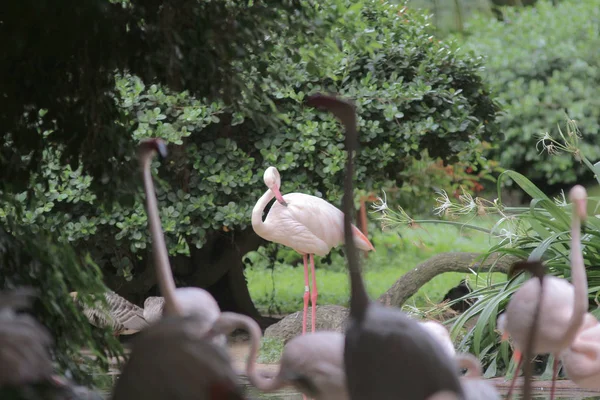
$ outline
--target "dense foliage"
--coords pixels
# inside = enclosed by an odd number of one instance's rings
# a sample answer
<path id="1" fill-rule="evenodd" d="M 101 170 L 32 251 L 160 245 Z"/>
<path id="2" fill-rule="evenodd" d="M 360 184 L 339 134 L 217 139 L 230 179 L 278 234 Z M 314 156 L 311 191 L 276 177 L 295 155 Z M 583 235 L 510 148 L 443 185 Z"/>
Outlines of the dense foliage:
<path id="1" fill-rule="evenodd" d="M 409 222 L 423 223 L 428 222 L 460 225 L 464 229 L 475 229 L 486 232 L 500 241 L 481 256 L 483 260 L 495 251 L 504 255 L 513 255 L 523 259 L 543 260 L 550 274 L 570 279 L 570 230 L 572 206 L 568 200 L 568 189 L 561 195 L 553 199 L 548 196 L 529 179 L 516 171 L 507 170 L 498 179 L 497 199 L 491 201 L 465 193 L 457 203 L 442 194 L 439 198 L 437 212 L 446 220 L 412 221 L 406 213 L 384 208 L 382 218 L 388 225 L 401 226 Z M 488 377 L 514 372 L 515 362 L 509 355 L 509 347 L 507 342 L 500 343 L 496 323 L 499 314 L 503 312 L 511 296 L 528 277 L 522 274 L 505 282 L 495 283 L 488 282 L 487 286 L 468 295 L 478 301 L 470 309 L 455 319 L 452 329 L 453 336 L 457 337 L 466 323 L 474 317 L 478 318 L 476 324 L 465 333 L 460 344 L 460 348 L 470 350 L 486 361 Z M 597 199 L 592 196 L 598 189 L 597 184 L 588 188 L 588 215 L 583 228 L 582 243 L 588 281 L 588 289 L 591 305 L 600 294 L 600 216 L 594 213 L 598 206 Z M 595 162 L 582 155 L 580 134 L 574 121 L 570 120 L 561 130 L 562 136 L 546 138 L 546 149 L 551 145 L 561 149 L 570 159 L 572 165 L 576 166 L 580 160 L 589 171 L 600 177 Z M 511 179 L 532 199 L 529 206 L 513 206 L 502 201 L 501 189 L 507 179 Z M 498 215 L 498 222 L 490 229 L 483 229 L 479 226 L 453 221 L 458 215 L 488 215 Z M 600 308 L 589 307 L 591 312 L 600 318 Z M 552 362 L 548 362 L 546 367 L 551 369 Z"/>
<path id="2" fill-rule="evenodd" d="M 327 35 L 305 42 L 284 33 L 274 39 L 271 51 L 258 53 L 235 63 L 246 87 L 261 89 L 269 101 L 243 94 L 230 106 L 225 101 L 193 97 L 190 92 L 176 92 L 157 84 L 147 84 L 140 78 L 126 73 L 116 78 L 122 123 L 133 130 L 132 140 L 157 135 L 178 146 L 171 146 L 171 157 L 160 168 L 158 188 L 161 216 L 171 253 L 186 255 L 217 237 L 235 239 L 234 232 L 248 230 L 252 205 L 263 191 L 262 172 L 268 165 L 276 165 L 282 173 L 284 192 L 301 191 L 326 197 L 336 203 L 340 197 L 344 157 L 342 132 L 334 120 L 302 105 L 303 96 L 316 90 L 333 91 L 356 100 L 360 116 L 361 142 L 357 173 L 362 189 L 374 189 L 396 182 L 401 183 L 403 169 L 423 154 L 448 161 L 469 161 L 477 158 L 483 140 L 492 140 L 497 132 L 494 122 L 496 107 L 481 80 L 479 59 L 455 56 L 453 47 L 433 40 L 427 29 L 427 18 L 416 14 L 403 14 L 400 7 L 373 0 L 359 3 L 332 1 L 319 6 L 320 16 L 332 24 Z M 93 182 L 88 175 L 60 164 L 59 150 L 47 149 L 44 154 L 44 174 L 34 177 L 32 204 L 22 223 L 60 232 L 64 238 L 90 251 L 105 273 L 130 278 L 145 267 L 139 260 L 148 244 L 146 218 L 140 198 L 108 208 L 99 207 L 96 196 L 87 189 Z M 324 43 L 330 51 L 319 53 Z"/>
<path id="3" fill-rule="evenodd" d="M 2 271 L 0 275 L 0 288 L 7 289 L 26 286 L 37 288 L 38 298 L 34 305 L 33 313 L 39 321 L 51 330 L 54 340 L 53 356 L 63 373 L 69 371 L 78 382 L 91 383 L 91 377 L 97 367 L 108 369 L 108 357 L 122 355 L 117 341 L 108 330 L 92 329 L 85 316 L 79 311 L 69 295 L 70 291 L 83 291 L 80 298 L 89 305 L 94 304 L 90 294 L 105 292 L 101 271 L 89 258 L 81 259 L 67 246 L 56 244 L 56 237 L 32 233 L 15 238 L 0 227 L 0 263 Z M 84 347 L 88 348 L 96 358 L 95 362 L 82 356 L 80 350 Z M 83 365 L 80 360 L 88 360 Z"/>
<path id="4" fill-rule="evenodd" d="M 500 126 L 506 137 L 506 142 L 499 142 L 488 157 L 500 162 L 501 167 L 513 169 L 523 174 L 543 188 L 556 183 L 566 184 L 575 182 L 577 178 L 588 179 L 592 176 L 584 165 L 573 165 L 568 154 L 539 157 L 540 145 L 535 146 L 545 132 L 556 135 L 559 123 L 563 123 L 566 117 L 576 120 L 585 141 L 580 150 L 587 155 L 598 154 L 600 146 L 595 136 L 600 130 L 600 104 L 597 100 L 596 88 L 600 82 L 600 77 L 597 67 L 599 60 L 597 49 L 600 44 L 600 9 L 596 0 L 566 0 L 554 5 L 549 1 L 540 0 L 534 8 L 505 9 L 505 22 L 484 18 L 470 20 L 464 40 L 463 48 L 485 56 L 485 76 L 497 94 L 504 112 L 499 119 Z"/>

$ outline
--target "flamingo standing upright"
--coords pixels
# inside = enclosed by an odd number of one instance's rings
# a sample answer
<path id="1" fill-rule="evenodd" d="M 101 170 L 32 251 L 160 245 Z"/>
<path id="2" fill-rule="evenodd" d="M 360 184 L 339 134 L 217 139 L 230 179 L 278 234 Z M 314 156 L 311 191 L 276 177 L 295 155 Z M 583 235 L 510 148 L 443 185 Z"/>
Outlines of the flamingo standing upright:
<path id="1" fill-rule="evenodd" d="M 566 374 L 578 387 L 587 389 L 600 390 L 600 324 L 596 318 L 591 313 L 587 313 L 583 325 L 569 348 L 562 353 L 561 358 Z"/>
<path id="2" fill-rule="evenodd" d="M 252 225 L 255 232 L 264 239 L 290 247 L 303 255 L 305 286 L 303 298 L 304 303 L 302 335 L 306 333 L 308 303 L 310 298 L 312 306 L 311 320 L 313 333 L 315 331 L 316 315 L 316 307 L 318 295 L 314 261 L 314 255 L 323 256 L 327 255 L 333 247 L 337 247 L 344 242 L 343 219 L 343 213 L 333 205 L 322 199 L 314 196 L 301 193 L 290 193 L 282 196 L 280 191 L 281 181 L 280 175 L 277 169 L 272 166 L 265 170 L 263 177 L 264 182 L 268 189 L 257 202 L 252 211 Z M 358 248 L 365 251 L 375 250 L 369 239 L 353 224 L 352 229 L 354 242 Z M 275 196 L 276 200 L 263 222 L 262 218 L 264 209 Z M 312 281 L 312 294 L 309 287 L 308 256 L 310 258 Z"/>
<path id="3" fill-rule="evenodd" d="M 169 315 L 196 315 L 204 324 L 203 331 L 207 332 L 219 316 L 221 312 L 217 302 L 209 292 L 201 288 L 193 287 L 176 288 L 172 273 L 159 214 L 156 195 L 152 177 L 151 164 L 153 158 L 157 153 L 162 157 L 166 156 L 166 145 L 163 140 L 156 138 L 141 140 L 139 147 L 139 160 L 142 170 L 144 187 L 146 196 L 146 208 L 152 241 L 152 249 L 160 292 L 164 297 L 164 314 Z M 225 344 L 225 336 L 215 338 L 216 343 Z"/>
<path id="4" fill-rule="evenodd" d="M 427 399 L 446 390 L 446 395 L 455 395 L 461 400 L 464 396 L 456 367 L 452 359 L 436 341 L 416 320 L 412 319 L 400 310 L 384 307 L 370 300 L 365 288 L 351 222 L 353 206 L 353 154 L 357 148 L 358 138 L 355 108 L 352 104 L 334 97 L 317 94 L 306 99 L 308 105 L 325 109 L 335 115 L 344 125 L 346 133 L 345 144 L 348 155 L 346 163 L 343 204 L 344 216 L 344 235 L 351 290 L 349 323 L 347 328 L 344 349 L 344 366 L 348 390 L 351 400 L 395 400 L 400 396 L 405 399 Z"/>
<path id="5" fill-rule="evenodd" d="M 240 400 L 244 398 L 237 384 L 237 377 L 231 366 L 229 356 L 222 346 L 216 344 L 222 341 L 223 335 L 218 335 L 214 338 L 217 343 L 206 340 L 206 336 L 221 314 L 217 303 L 208 292 L 198 288 L 184 288 L 176 289 L 169 262 L 168 255 L 161 226 L 150 166 L 153 156 L 158 152 L 162 157 L 166 156 L 166 144 L 160 139 L 148 139 L 140 142 L 140 162 L 142 166 L 147 203 L 147 210 L 152 240 L 153 253 L 160 291 L 164 298 L 164 306 L 165 316 L 140 333 L 139 337 L 134 341 L 130 357 L 118 381 L 112 396 L 112 400 L 121 400 L 137 398 L 150 400 L 167 399 L 232 399 Z"/>
<path id="6" fill-rule="evenodd" d="M 587 280 L 582 251 L 580 235 L 581 223 L 587 216 L 587 192 L 581 185 L 576 185 L 571 189 L 569 196 L 572 203 L 571 244 L 570 258 L 572 278 L 572 284 L 565 280 L 551 275 L 545 277 L 545 289 L 540 300 L 541 281 L 537 279 L 529 279 L 513 295 L 504 313 L 498 319 L 497 327 L 502 331 L 504 340 L 509 336 L 514 340 L 516 357 L 518 361 L 517 372 L 523 361 L 521 351 L 525 348 L 537 305 L 541 301 L 539 319 L 535 332 L 536 341 L 533 347 L 532 354 L 545 354 L 550 353 L 555 356 L 553 368 L 553 382 L 551 392 L 551 400 L 554 398 L 554 392 L 560 353 L 570 345 L 582 325 L 588 306 Z M 518 373 L 515 373 L 507 397 L 510 398 Z"/>

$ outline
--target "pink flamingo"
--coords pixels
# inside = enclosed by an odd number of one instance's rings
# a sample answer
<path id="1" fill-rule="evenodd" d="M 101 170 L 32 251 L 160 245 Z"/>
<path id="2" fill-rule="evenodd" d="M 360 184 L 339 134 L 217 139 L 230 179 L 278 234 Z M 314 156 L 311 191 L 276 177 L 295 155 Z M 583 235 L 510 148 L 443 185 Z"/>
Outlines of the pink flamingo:
<path id="1" fill-rule="evenodd" d="M 555 356 L 553 368 L 553 380 L 551 392 L 551 400 L 553 399 L 558 369 L 559 356 L 562 351 L 568 348 L 582 325 L 588 307 L 587 286 L 587 278 L 582 254 L 580 234 L 581 223 L 587 216 L 587 192 L 581 185 L 576 185 L 571 190 L 569 195 L 573 208 L 573 215 L 571 227 L 571 250 L 570 254 L 572 278 L 572 285 L 564 279 L 549 275 L 544 278 L 545 287 L 542 300 L 539 299 L 540 287 L 540 279 L 531 279 L 524 283 L 512 297 L 504 313 L 498 319 L 498 328 L 503 334 L 502 338 L 506 339 L 509 335 L 513 339 L 515 347 L 515 356 L 518 360 L 517 371 L 519 371 L 522 364 L 521 350 L 525 347 L 537 304 L 541 300 L 539 320 L 535 331 L 536 339 L 532 354 L 545 354 L 550 353 Z M 516 372 L 511 383 L 507 398 L 510 399 L 518 373 Z"/>
<path id="2" fill-rule="evenodd" d="M 250 352 L 247 358 L 246 365 L 248 379 L 255 387 L 264 392 L 271 392 L 279 390 L 286 386 L 293 386 L 305 396 L 309 395 L 316 400 L 349 400 L 343 363 L 345 336 L 341 333 L 330 331 L 321 331 L 294 337 L 285 345 L 281 359 L 278 373 L 272 378 L 263 377 L 256 370 L 256 361 L 260 347 L 262 333 L 257 323 L 251 317 L 224 311 L 206 336 L 209 340 L 215 335 L 226 335 L 237 329 L 245 329 L 250 335 Z"/>
<path id="3" fill-rule="evenodd" d="M 436 321 L 430 320 L 425 321 L 420 321 L 421 326 L 426 329 L 443 348 L 447 352 L 448 356 L 452 358 L 456 356 L 456 351 L 449 332 L 447 328 L 442 324 Z"/>
<path id="4" fill-rule="evenodd" d="M 562 353 L 561 359 L 567 375 L 576 385 L 582 388 L 596 390 L 600 390 L 600 324 L 596 318 L 591 314 L 587 313 L 582 327 L 570 347 Z"/>
<path id="5" fill-rule="evenodd" d="M 459 367 L 467 370 L 466 374 L 460 378 L 463 389 L 465 393 L 465 400 L 500 400 L 500 395 L 493 384 L 483 379 L 483 372 L 481 364 L 478 358 L 469 353 L 461 353 L 456 355 L 456 359 Z"/>
<path id="6" fill-rule="evenodd" d="M 343 213 L 333 205 L 322 199 L 314 196 L 301 193 L 290 193 L 283 196 L 280 191 L 281 181 L 280 175 L 277 169 L 271 165 L 264 173 L 263 179 L 268 189 L 257 202 L 253 209 L 252 216 L 252 225 L 255 232 L 264 239 L 290 247 L 303 255 L 305 283 L 303 318 L 303 328 L 302 333 L 306 334 L 306 324 L 309 296 L 312 303 L 312 332 L 315 332 L 316 314 L 316 306 L 318 294 L 315 274 L 314 255 L 323 256 L 327 255 L 333 247 L 337 247 L 344 242 Z M 353 224 L 353 236 L 356 246 L 363 251 L 375 250 L 369 239 Z M 277 200 L 272 206 L 265 220 L 262 220 L 263 211 L 274 196 Z M 310 259 L 312 279 L 312 295 L 309 294 L 308 255 Z"/>

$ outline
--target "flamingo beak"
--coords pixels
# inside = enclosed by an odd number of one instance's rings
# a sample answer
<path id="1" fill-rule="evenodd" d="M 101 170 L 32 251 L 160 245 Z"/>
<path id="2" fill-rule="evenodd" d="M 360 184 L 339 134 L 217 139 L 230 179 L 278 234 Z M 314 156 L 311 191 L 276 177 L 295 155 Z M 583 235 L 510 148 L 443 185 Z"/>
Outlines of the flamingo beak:
<path id="1" fill-rule="evenodd" d="M 270 189 L 274 192 L 276 200 L 282 205 L 287 207 L 288 204 L 287 203 L 284 199 L 280 192 L 278 187 L 276 186 L 274 186 Z"/>
<path id="2" fill-rule="evenodd" d="M 159 156 L 162 159 L 166 158 L 168 153 L 166 143 L 162 140 L 157 140 L 156 143 L 156 149 Z"/>

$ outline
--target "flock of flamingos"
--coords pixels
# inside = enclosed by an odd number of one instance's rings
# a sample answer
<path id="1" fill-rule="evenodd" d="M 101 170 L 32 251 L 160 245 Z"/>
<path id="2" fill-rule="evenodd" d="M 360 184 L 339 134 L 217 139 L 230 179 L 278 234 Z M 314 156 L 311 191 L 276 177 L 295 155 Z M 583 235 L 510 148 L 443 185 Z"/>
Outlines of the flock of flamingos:
<path id="1" fill-rule="evenodd" d="M 291 247 L 303 255 L 305 276 L 303 334 L 289 341 L 284 349 L 278 373 L 273 377 L 264 377 L 255 369 L 262 333 L 255 321 L 247 316 L 221 311 L 213 297 L 205 290 L 193 287 L 176 288 L 160 221 L 150 164 L 155 155 L 166 156 L 167 146 L 161 139 L 146 139 L 139 144 L 139 160 L 142 168 L 154 262 L 162 296 L 147 299 L 143 310 L 131 313 L 131 303 L 108 296 L 113 326 L 118 333 L 143 331 L 133 341 L 132 350 L 111 395 L 114 400 L 149 399 L 246 399 L 227 352 L 226 336 L 236 329 L 245 329 L 250 335 L 250 351 L 245 370 L 251 384 L 262 391 L 271 392 L 288 385 L 317 400 L 405 399 L 409 400 L 500 399 L 494 386 L 483 379 L 480 361 L 472 354 L 456 352 L 446 327 L 434 321 L 416 321 L 398 309 L 385 307 L 369 299 L 362 279 L 358 250 L 373 250 L 372 244 L 351 222 L 353 211 L 353 154 L 357 150 L 358 138 L 355 107 L 350 103 L 334 96 L 317 94 L 307 98 L 307 105 L 327 110 L 340 120 L 346 131 L 345 145 L 348 152 L 344 185 L 343 212 L 322 199 L 301 193 L 280 194 L 281 178 L 276 168 L 270 167 L 263 173 L 267 189 L 252 211 L 252 225 L 257 234 L 266 239 Z M 513 296 L 497 324 L 503 339 L 511 338 L 520 369 L 523 360 L 537 354 L 554 354 L 552 398 L 560 360 L 572 382 L 581 388 L 600 389 L 600 323 L 588 310 L 587 278 L 583 259 L 580 232 L 587 213 L 587 192 L 578 185 L 571 189 L 569 196 L 572 208 L 570 264 L 572 271 L 572 282 L 539 272 L 540 262 L 521 262 L 519 267 L 538 275 L 525 282 Z M 52 337 L 33 318 L 15 311 L 28 307 L 31 293 L 24 288 L 0 293 L 0 387 L 19 387 L 46 381 L 58 386 L 69 384 L 54 374 L 48 349 Z M 339 244 L 345 244 L 351 291 L 349 323 L 346 333 L 315 331 L 317 292 L 313 255 L 323 256 Z M 86 315 L 96 324 L 108 323 L 96 310 L 86 309 Z M 306 333 L 308 301 L 312 302 L 312 333 Z M 274 197 L 274 202 L 263 222 L 263 212 Z M 309 285 L 309 259 L 312 278 L 312 294 Z M 524 390 L 528 394 L 529 379 L 525 379 Z M 518 372 L 508 393 L 510 399 Z"/>

